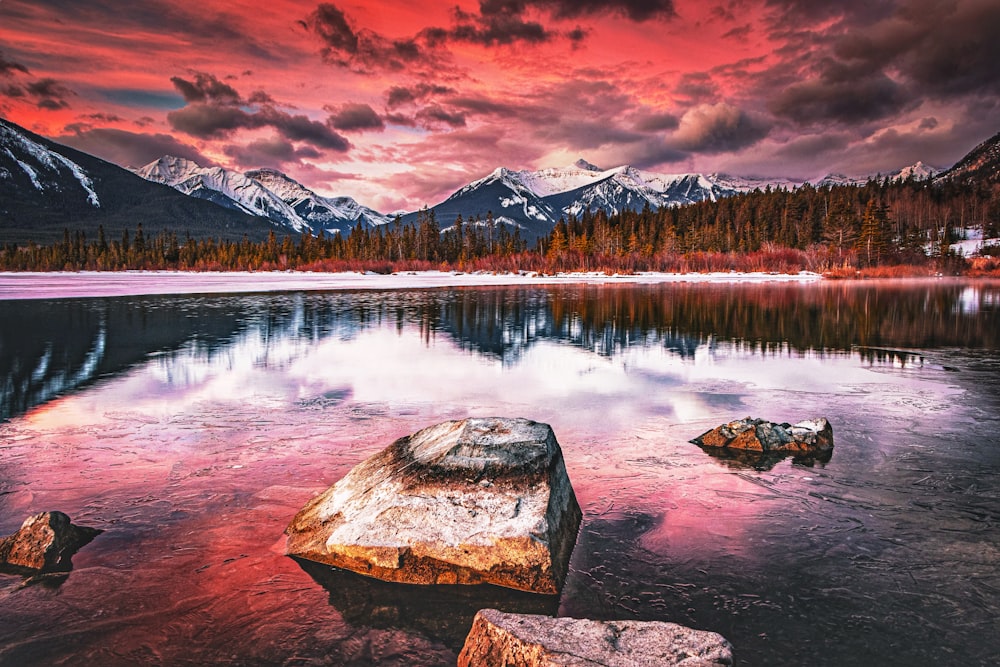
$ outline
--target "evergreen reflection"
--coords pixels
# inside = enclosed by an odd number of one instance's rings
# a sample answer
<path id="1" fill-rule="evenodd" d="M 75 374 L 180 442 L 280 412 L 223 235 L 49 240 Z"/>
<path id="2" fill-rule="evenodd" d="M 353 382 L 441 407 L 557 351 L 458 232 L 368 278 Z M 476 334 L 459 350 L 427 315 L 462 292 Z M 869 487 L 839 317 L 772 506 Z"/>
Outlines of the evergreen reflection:
<path id="1" fill-rule="evenodd" d="M 348 339 L 366 329 L 392 327 L 400 333 L 416 330 L 429 346 L 440 334 L 471 352 L 514 365 L 534 343 L 545 340 L 568 344 L 608 357 L 633 346 L 660 346 L 685 359 L 725 341 L 742 354 L 762 355 L 817 352 L 854 352 L 865 362 L 911 367 L 923 363 L 916 351 L 946 347 L 1000 349 L 1000 284 L 946 283 L 699 284 L 548 286 L 544 287 L 458 288 L 413 291 L 310 293 L 189 297 L 135 297 L 68 300 L 10 301 L 0 303 L 0 418 L 10 418 L 56 397 L 117 374 L 154 356 L 198 355 L 211 357 L 229 350 L 250 331 L 265 343 L 261 364 L 283 363 L 265 352 L 289 340 L 300 350 L 332 336 Z"/>

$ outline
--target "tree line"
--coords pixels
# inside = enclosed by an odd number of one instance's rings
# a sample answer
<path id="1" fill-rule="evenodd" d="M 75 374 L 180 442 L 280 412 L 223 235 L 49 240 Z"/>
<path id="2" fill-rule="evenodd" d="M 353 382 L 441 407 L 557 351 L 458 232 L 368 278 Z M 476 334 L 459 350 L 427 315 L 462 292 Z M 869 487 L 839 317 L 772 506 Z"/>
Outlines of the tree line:
<path id="1" fill-rule="evenodd" d="M 904 267 L 917 272 L 999 271 L 1000 261 L 996 256 L 968 261 L 948 249 L 966 229 L 975 229 L 986 238 L 1000 238 L 1000 187 L 985 185 L 871 179 L 865 185 L 803 186 L 794 189 L 766 188 L 722 199 L 669 208 L 630 210 L 610 215 L 601 210 L 561 218 L 549 234 L 530 243 L 515 229 L 488 216 L 449 221 L 443 230 L 432 209 L 419 212 L 416 224 L 406 225 L 399 221 L 371 229 L 358 225 L 347 234 L 283 236 L 273 231 L 265 241 L 199 240 L 162 233 L 148 239 L 139 223 L 133 235 L 126 230 L 120 238 L 107 239 L 101 227 L 93 240 L 82 231 L 65 230 L 62 241 L 48 245 L 6 243 L 0 250 L 0 271 L 165 269 L 176 270 L 367 270 L 379 272 L 430 269 L 520 271 L 792 271 L 808 270 L 847 275 L 862 271 L 872 275 L 893 275 Z"/>

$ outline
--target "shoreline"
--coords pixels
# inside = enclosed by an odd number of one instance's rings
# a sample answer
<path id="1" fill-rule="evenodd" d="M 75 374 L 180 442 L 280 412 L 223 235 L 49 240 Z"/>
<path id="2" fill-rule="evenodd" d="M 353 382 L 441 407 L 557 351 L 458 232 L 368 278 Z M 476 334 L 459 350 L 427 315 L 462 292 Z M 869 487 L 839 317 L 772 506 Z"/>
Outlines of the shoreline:
<path id="1" fill-rule="evenodd" d="M 681 283 L 765 283 L 772 282 L 810 284 L 822 282 L 849 282 L 843 280 L 827 281 L 821 274 L 804 271 L 796 274 L 723 272 L 709 273 L 667 273 L 645 272 L 633 274 L 567 273 L 544 275 L 529 272 L 509 273 L 421 271 L 386 274 L 352 272 L 324 273 L 286 271 L 270 272 L 122 271 L 116 272 L 83 271 L 79 272 L 0 272 L 0 300 L 54 299 L 197 294 L 235 294 L 304 291 L 390 290 L 459 287 L 522 286 L 570 284 L 607 285 Z M 894 281 L 955 279 L 946 277 L 887 279 Z"/>

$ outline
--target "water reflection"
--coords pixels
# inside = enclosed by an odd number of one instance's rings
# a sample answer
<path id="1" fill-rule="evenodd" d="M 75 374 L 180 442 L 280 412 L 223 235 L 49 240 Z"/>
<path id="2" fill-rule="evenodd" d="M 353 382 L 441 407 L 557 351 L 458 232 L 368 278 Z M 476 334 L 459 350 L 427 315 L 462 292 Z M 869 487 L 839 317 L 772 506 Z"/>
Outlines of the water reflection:
<path id="1" fill-rule="evenodd" d="M 443 334 L 469 352 L 517 366 L 534 345 L 551 340 L 613 359 L 631 348 L 656 346 L 686 361 L 712 356 L 724 342 L 741 355 L 779 356 L 806 352 L 858 354 L 870 364 L 920 366 L 920 355 L 894 348 L 963 347 L 995 349 L 1000 346 L 1000 285 L 929 284 L 904 286 L 771 284 L 753 285 L 568 286 L 539 288 L 447 289 L 412 292 L 307 294 L 225 297 L 134 297 L 103 299 L 4 302 L 0 330 L 0 419 L 8 418 L 102 378 L 113 377 L 154 355 L 162 359 L 163 380 L 172 385 L 196 384 L 198 364 L 171 364 L 177 357 L 200 360 L 200 368 L 246 365 L 276 369 L 292 364 L 321 340 L 354 338 L 359 332 L 375 329 L 416 327 L 426 343 Z"/>
<path id="2" fill-rule="evenodd" d="M 285 556 L 278 541 L 288 521 L 306 501 L 397 437 L 445 419 L 501 414 L 552 423 L 585 518 L 557 613 L 576 617 L 666 620 L 721 632 L 735 643 L 740 664 L 988 664 L 1000 649 L 994 625 L 1000 611 L 1000 555 L 994 533 L 1000 519 L 1000 354 L 996 288 L 987 283 L 985 284 L 554 287 L 90 300 L 2 304 L 0 372 L 5 422 L 0 423 L 0 535 L 12 532 L 29 513 L 55 508 L 105 532 L 75 556 L 73 573 L 57 591 L 0 576 L 0 664 L 238 664 L 453 665 L 460 637 L 477 603 L 508 604 L 481 590 L 405 594 L 396 587 L 309 571 Z M 687 441 L 722 422 L 749 415 L 781 422 L 826 415 L 834 426 L 837 454 L 827 463 L 716 460 Z"/>

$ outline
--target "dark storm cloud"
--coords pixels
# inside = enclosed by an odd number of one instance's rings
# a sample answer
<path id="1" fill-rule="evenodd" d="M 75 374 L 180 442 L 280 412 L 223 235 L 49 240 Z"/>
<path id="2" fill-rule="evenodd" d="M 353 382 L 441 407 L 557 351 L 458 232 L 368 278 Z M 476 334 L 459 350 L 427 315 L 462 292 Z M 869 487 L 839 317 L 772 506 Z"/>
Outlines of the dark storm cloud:
<path id="1" fill-rule="evenodd" d="M 316 35 L 323 44 L 320 54 L 326 62 L 360 73 L 369 74 L 379 71 L 427 71 L 438 62 L 437 56 L 420 45 L 416 38 L 404 39 L 390 39 L 368 29 L 355 29 L 344 12 L 331 3 L 321 3 L 309 16 L 298 22 L 302 27 Z"/>
<path id="2" fill-rule="evenodd" d="M 184 108 L 167 113 L 167 119 L 173 128 L 199 138 L 207 139 L 224 138 L 241 129 L 275 128 L 286 140 L 304 142 L 316 148 L 344 152 L 351 148 L 350 142 L 327 125 L 303 115 L 293 115 L 277 109 L 271 102 L 257 105 L 242 99 L 240 94 L 232 87 L 220 81 L 213 74 L 195 73 L 194 82 L 175 76 L 170 80 L 189 103 Z M 256 100 L 273 101 L 267 93 L 258 90 L 252 97 Z"/>
<path id="3" fill-rule="evenodd" d="M 943 96 L 987 90 L 1000 92 L 1000 38 L 1000 3 L 989 0 L 957 0 L 953 2 L 929 2 L 921 0 L 902 1 L 891 19 L 844 35 L 834 46 L 835 56 L 846 62 L 861 62 L 873 67 L 897 67 L 901 75 L 921 88 Z"/>
<path id="4" fill-rule="evenodd" d="M 432 105 L 421 109 L 414 115 L 417 121 L 426 127 L 433 127 L 442 125 L 446 125 L 453 128 L 464 127 L 466 124 L 466 117 L 464 113 L 447 110 L 438 105 Z"/>
<path id="5" fill-rule="evenodd" d="M 389 113 L 384 116 L 386 122 L 390 124 L 405 127 L 416 127 L 417 123 L 413 117 L 398 113 Z"/>
<path id="6" fill-rule="evenodd" d="M 481 15 L 486 16 L 504 12 L 521 14 L 529 7 L 549 12 L 554 18 L 577 18 L 587 16 L 618 15 L 637 22 L 642 22 L 654 19 L 672 18 L 676 16 L 673 0 L 480 0 Z"/>
<path id="7" fill-rule="evenodd" d="M 778 116 L 785 117 L 802 124 L 832 121 L 851 124 L 877 120 L 897 113 L 910 103 L 909 95 L 902 86 L 881 73 L 851 77 L 830 76 L 830 72 L 825 72 L 820 78 L 791 85 L 777 95 L 769 104 L 770 110 Z"/>
<path id="8" fill-rule="evenodd" d="M 96 128 L 77 131 L 53 138 L 59 142 L 119 165 L 139 167 L 147 164 L 165 155 L 171 155 L 191 160 L 203 166 L 212 165 L 211 161 L 199 152 L 196 148 L 180 142 L 172 136 L 163 134 L 142 134 L 107 128 Z"/>
<path id="9" fill-rule="evenodd" d="M 368 104 L 349 103 L 336 107 L 327 107 L 331 114 L 327 121 L 330 126 L 337 130 L 348 132 L 350 131 L 383 130 L 385 125 L 381 117 Z"/>
<path id="10" fill-rule="evenodd" d="M 234 131 L 240 129 L 261 127 L 262 123 L 258 122 L 254 115 L 234 106 L 219 106 L 199 103 L 186 106 L 182 109 L 168 113 L 166 118 L 173 128 L 193 136 L 204 139 L 225 137 Z"/>
<path id="11" fill-rule="evenodd" d="M 736 151 L 754 144 L 766 136 L 771 131 L 771 125 L 764 119 L 750 114 L 741 109 L 725 103 L 719 103 L 714 105 L 703 104 L 687 111 L 681 119 L 677 131 L 670 137 L 670 144 L 673 148 L 684 151 L 708 154 Z"/>
<path id="12" fill-rule="evenodd" d="M 1000 93 L 1000 38 L 1000 3 L 988 0 L 866 2 L 823 3 L 800 0 L 769 0 L 768 4 L 787 17 L 788 30 L 771 33 L 784 44 L 774 51 L 784 62 L 757 76 L 757 85 L 764 90 L 776 90 L 767 103 L 773 113 L 798 124 L 833 123 L 848 125 L 889 119 L 928 100 L 967 102 L 985 96 L 996 98 Z M 823 31 L 801 30 L 811 20 L 834 21 Z"/>
<path id="13" fill-rule="evenodd" d="M 187 102 L 205 102 L 217 104 L 236 105 L 242 102 L 239 93 L 231 86 L 221 81 L 211 74 L 194 72 L 194 82 L 178 77 L 171 77 L 171 81 Z"/>
<path id="14" fill-rule="evenodd" d="M 7 84 L 9 85 L 0 86 L 0 96 L 12 98 L 16 98 L 25 97 L 25 90 L 20 86 L 12 84 Z"/>
<path id="15" fill-rule="evenodd" d="M 35 98 L 38 108 L 48 110 L 56 110 L 69 108 L 69 104 L 66 98 L 76 94 L 53 78 L 43 78 L 36 81 L 24 84 L 23 88 L 29 96 Z"/>
<path id="16" fill-rule="evenodd" d="M 447 95 L 455 92 L 455 90 L 449 87 L 436 84 L 421 83 L 416 85 L 408 87 L 402 86 L 394 86 L 387 91 L 387 106 L 391 109 L 407 104 L 413 104 L 427 99 L 434 96 Z"/>
<path id="17" fill-rule="evenodd" d="M 322 3 L 298 24 L 317 36 L 323 44 L 320 55 L 329 63 L 361 73 L 373 73 L 377 71 L 415 71 L 430 76 L 435 74 L 433 68 L 448 56 L 445 46 L 449 43 L 471 43 L 487 47 L 545 43 L 559 37 L 578 45 L 589 32 L 580 26 L 565 32 L 548 28 L 539 19 L 539 13 L 560 20 L 607 15 L 618 15 L 637 22 L 676 17 L 673 0 L 481 0 L 478 12 L 467 11 L 457 6 L 452 11 L 452 25 L 426 27 L 410 38 L 391 39 L 371 30 L 356 27 L 350 17 L 336 4 Z"/>
<path id="18" fill-rule="evenodd" d="M 0 76 L 9 77 L 13 76 L 15 72 L 20 72 L 26 74 L 30 74 L 30 73 L 27 67 L 17 62 L 7 59 L 4 55 L 2 51 L 0 51 Z"/>
<path id="19" fill-rule="evenodd" d="M 457 7 L 454 11 L 454 25 L 448 29 L 433 28 L 423 32 L 423 36 L 432 44 L 447 41 L 454 41 L 476 43 L 484 46 L 509 45 L 517 42 L 538 43 L 549 41 L 554 35 L 537 21 L 526 20 L 524 16 L 525 3 L 512 1 L 487 1 L 481 3 L 481 11 L 479 15 L 463 11 Z"/>
<path id="20" fill-rule="evenodd" d="M 228 156 L 234 159 L 238 165 L 244 168 L 277 167 L 281 168 L 290 163 L 298 163 L 304 158 L 314 159 L 322 156 L 319 152 L 308 146 L 297 147 L 292 143 L 280 137 L 273 137 L 269 139 L 256 140 L 246 144 L 224 146 L 223 152 Z"/>

